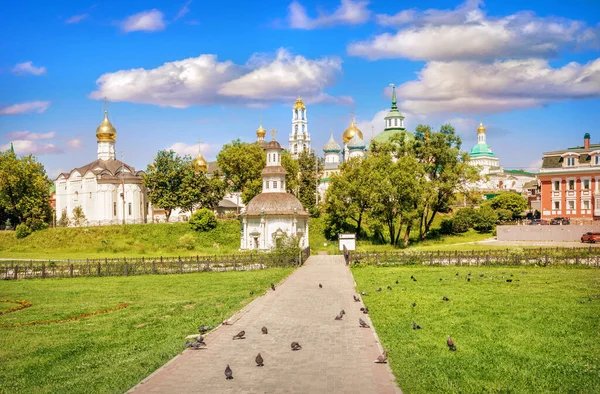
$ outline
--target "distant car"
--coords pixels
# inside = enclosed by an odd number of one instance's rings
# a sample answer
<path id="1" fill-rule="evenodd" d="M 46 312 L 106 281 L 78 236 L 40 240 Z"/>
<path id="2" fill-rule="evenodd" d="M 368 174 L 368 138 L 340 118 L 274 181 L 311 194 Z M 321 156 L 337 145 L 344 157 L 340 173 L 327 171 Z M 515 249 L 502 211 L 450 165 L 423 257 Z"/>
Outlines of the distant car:
<path id="1" fill-rule="evenodd" d="M 583 234 L 581 238 L 581 242 L 584 242 L 595 243 L 599 241 L 600 241 L 600 233 L 592 232 L 588 232 L 584 234 Z"/>
<path id="2" fill-rule="evenodd" d="M 530 225 L 542 225 L 546 223 L 540 219 L 533 219 L 532 221 L 531 219 Z"/>
<path id="3" fill-rule="evenodd" d="M 552 219 L 551 218 L 550 225 L 570 225 L 570 220 L 569 218 L 561 217 L 557 217 Z"/>

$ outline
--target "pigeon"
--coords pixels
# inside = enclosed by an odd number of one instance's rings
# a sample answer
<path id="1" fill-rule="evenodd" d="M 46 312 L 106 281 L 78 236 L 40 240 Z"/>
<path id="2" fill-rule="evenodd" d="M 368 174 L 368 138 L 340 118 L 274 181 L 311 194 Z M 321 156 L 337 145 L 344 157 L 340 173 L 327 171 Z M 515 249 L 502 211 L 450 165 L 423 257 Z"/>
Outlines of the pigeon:
<path id="1" fill-rule="evenodd" d="M 364 314 L 368 314 L 368 307 L 365 307 L 363 310 L 363 312 Z"/>
<path id="2" fill-rule="evenodd" d="M 454 343 L 454 342 L 448 334 L 447 339 L 447 344 L 449 348 L 450 351 L 456 351 L 456 347 Z"/>
<path id="3" fill-rule="evenodd" d="M 416 307 L 417 303 L 416 305 L 416 302 L 413 302 L 412 307 Z"/>
<path id="4" fill-rule="evenodd" d="M 344 314 L 340 312 L 341 313 L 337 315 L 334 320 L 342 320 Z"/>
<path id="5" fill-rule="evenodd" d="M 254 296 L 254 291 L 253 290 L 251 291 L 250 292 L 251 297 L 253 294 Z"/>
<path id="6" fill-rule="evenodd" d="M 206 346 L 206 344 L 204 340 L 204 337 L 201 335 L 199 335 L 195 338 L 196 342 L 197 342 L 205 346 Z"/>
<path id="7" fill-rule="evenodd" d="M 506 282 L 510 282 L 508 283 L 512 282 L 512 279 L 507 279 Z"/>
<path id="8" fill-rule="evenodd" d="M 359 323 L 361 328 L 370 328 L 370 327 L 363 319 L 359 318 Z"/>
<path id="9" fill-rule="evenodd" d="M 186 339 L 185 348 L 188 348 L 192 346 L 190 341 L 188 340 L 187 341 Z"/>
<path id="10" fill-rule="evenodd" d="M 397 280 L 396 279 L 395 284 L 399 284 L 399 281 Z"/>
<path id="11" fill-rule="evenodd" d="M 413 322 L 413 328 L 414 330 L 419 329 L 421 329 L 421 327 L 415 322 Z"/>
<path id="12" fill-rule="evenodd" d="M 346 314 L 345 310 L 341 310 L 340 313 L 341 314 L 345 315 Z"/>
<path id="13" fill-rule="evenodd" d="M 234 336 L 233 337 L 234 341 L 236 339 L 244 339 L 245 337 L 245 331 L 241 330 L 243 331 L 241 331 L 237 334 Z"/>
<path id="14" fill-rule="evenodd" d="M 375 291 L 380 292 L 382 291 L 382 288 L 380 287 Z"/>
<path id="15" fill-rule="evenodd" d="M 455 276 L 459 276 L 459 272 L 456 272 Z"/>
<path id="16" fill-rule="evenodd" d="M 323 287 L 321 283 L 319 283 L 319 288 L 322 288 Z"/>
<path id="17" fill-rule="evenodd" d="M 411 280 L 416 281 L 417 281 L 415 277 L 411 275 Z"/>
<path id="18" fill-rule="evenodd" d="M 263 326 L 262 329 L 262 333 L 264 334 L 268 334 L 268 330 L 266 326 Z"/>
<path id="19" fill-rule="evenodd" d="M 204 334 L 209 331 L 213 329 L 213 327 L 212 326 L 202 325 L 203 326 L 199 326 L 199 330 L 200 334 Z"/>
<path id="20" fill-rule="evenodd" d="M 388 285 L 387 288 L 388 290 L 392 290 L 392 287 Z"/>
<path id="21" fill-rule="evenodd" d="M 272 282 L 271 285 L 270 284 L 272 290 L 275 291 L 275 286 Z"/>
<path id="22" fill-rule="evenodd" d="M 355 302 L 360 302 L 360 298 L 355 295 L 353 297 Z"/>
<path id="23" fill-rule="evenodd" d="M 450 299 L 445 296 L 443 297 L 443 301 L 450 301 Z"/>
<path id="24" fill-rule="evenodd" d="M 438 279 L 441 281 L 443 281 L 443 278 Z"/>
<path id="25" fill-rule="evenodd" d="M 480 277 L 484 277 L 484 274 L 480 274 Z"/>
<path id="26" fill-rule="evenodd" d="M 195 341 L 190 344 L 190 347 L 194 349 L 198 349 L 202 346 L 206 346 L 207 345 L 203 342 L 202 342 Z"/>
<path id="27" fill-rule="evenodd" d="M 227 380 L 233 379 L 232 372 L 232 371 L 229 365 L 228 364 L 224 372 Z"/>
<path id="28" fill-rule="evenodd" d="M 374 363 L 381 363 L 379 364 L 387 363 L 387 350 L 384 350 L 382 354 L 378 356 Z"/>
<path id="29" fill-rule="evenodd" d="M 362 293 L 361 291 L 361 295 L 365 296 L 369 294 L 368 293 L 363 291 Z"/>
<path id="30" fill-rule="evenodd" d="M 258 367 L 260 367 L 264 366 L 264 361 L 260 353 L 256 356 L 255 360 Z"/>
<path id="31" fill-rule="evenodd" d="M 362 307 L 361 306 L 360 311 L 364 311 L 365 309 L 366 308 Z"/>
<path id="32" fill-rule="evenodd" d="M 467 278 L 467 281 L 470 282 L 470 278 Z"/>
<path id="33" fill-rule="evenodd" d="M 300 350 L 302 349 L 301 345 L 297 342 L 292 342 L 291 345 L 291 349 L 294 351 Z"/>

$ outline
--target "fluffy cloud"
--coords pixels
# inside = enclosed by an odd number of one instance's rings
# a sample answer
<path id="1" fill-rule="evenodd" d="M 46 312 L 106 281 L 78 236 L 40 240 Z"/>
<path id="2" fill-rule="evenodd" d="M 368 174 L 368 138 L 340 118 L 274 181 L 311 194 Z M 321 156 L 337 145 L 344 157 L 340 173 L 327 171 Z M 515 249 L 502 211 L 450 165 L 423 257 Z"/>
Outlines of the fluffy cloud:
<path id="1" fill-rule="evenodd" d="M 75 24 L 80 22 L 90 16 L 86 12 L 85 14 L 81 14 L 75 15 L 66 20 L 65 23 L 70 24 Z"/>
<path id="2" fill-rule="evenodd" d="M 487 17 L 480 7 L 481 1 L 469 1 L 455 10 L 429 10 L 422 12 L 414 10 L 406 10 L 392 16 L 378 14 L 377 19 L 380 24 L 386 26 L 394 26 L 400 29 L 395 33 L 386 33 L 376 36 L 372 39 L 351 44 L 348 48 L 349 55 L 365 57 L 372 60 L 387 58 L 406 58 L 416 60 L 490 60 L 504 58 L 555 57 L 563 50 L 585 47 L 598 47 L 600 43 L 600 29 L 588 27 L 585 23 L 561 18 L 537 17 L 532 12 L 521 12 L 500 18 Z"/>
<path id="3" fill-rule="evenodd" d="M 294 1 L 288 6 L 289 11 L 288 18 L 290 28 L 303 29 L 313 29 L 345 24 L 355 25 L 365 23 L 370 17 L 371 12 L 367 9 L 368 1 L 363 1 L 341 0 L 341 4 L 334 12 L 330 14 L 323 12 L 319 12 L 319 16 L 315 18 L 310 18 L 307 14 L 305 9 L 298 1 Z"/>
<path id="4" fill-rule="evenodd" d="M 573 62 L 559 68 L 552 68 L 546 61 L 538 59 L 499 61 L 488 64 L 469 62 L 430 62 L 418 73 L 418 80 L 405 83 L 397 88 L 397 93 L 401 101 L 400 105 L 407 111 L 420 114 L 435 113 L 490 113 L 522 108 L 538 107 L 548 103 L 568 100 L 600 97 L 600 58 L 584 65 Z"/>
<path id="5" fill-rule="evenodd" d="M 206 158 L 215 156 L 219 147 L 215 145 L 203 143 L 199 144 L 187 144 L 182 142 L 177 142 L 166 149 L 175 151 L 178 155 L 189 155 L 193 157 L 197 157 L 199 150 L 199 145 L 200 145 L 202 155 Z"/>
<path id="6" fill-rule="evenodd" d="M 41 140 L 46 140 L 54 138 L 56 134 L 55 132 L 41 133 L 35 133 L 28 131 L 16 131 L 7 134 L 6 137 L 7 139 L 22 140 L 32 141 Z"/>
<path id="7" fill-rule="evenodd" d="M 266 104 L 277 100 L 294 98 L 298 94 L 306 95 L 307 102 L 330 102 L 346 104 L 352 101 L 349 97 L 332 97 L 321 91 L 335 83 L 337 75 L 341 72 L 341 60 L 334 58 L 324 58 L 316 60 L 307 59 L 301 56 L 293 56 L 284 49 L 280 49 L 274 56 L 255 55 L 243 66 L 237 65 L 230 61 L 219 62 L 216 55 L 204 54 L 197 57 L 166 63 L 154 69 L 139 69 L 123 70 L 102 75 L 97 81 L 98 89 L 90 94 L 91 98 L 100 99 L 105 97 L 113 101 L 125 101 L 183 108 L 193 105 L 208 105 L 226 103 L 253 105 Z"/>
<path id="8" fill-rule="evenodd" d="M 19 63 L 14 66 L 12 70 L 13 73 L 17 75 L 24 75 L 29 74 L 38 75 L 42 75 L 46 73 L 46 68 L 44 67 L 34 67 L 31 61 L 26 61 L 28 62 Z"/>
<path id="9" fill-rule="evenodd" d="M 11 106 L 0 108 L 0 115 L 16 115 L 34 112 L 42 113 L 50 106 L 50 101 L 35 101 L 31 102 L 27 102 L 23 103 L 15 104 Z"/>
<path id="10" fill-rule="evenodd" d="M 40 143 L 30 140 L 16 140 L 12 142 L 16 154 L 21 155 L 26 155 L 31 154 L 35 155 L 54 154 L 60 153 L 63 151 L 54 144 L 50 143 Z M 10 148 L 10 143 L 6 144 L 0 146 L 0 151 L 6 150 Z"/>
<path id="11" fill-rule="evenodd" d="M 83 141 L 79 138 L 73 138 L 75 139 L 68 140 L 66 143 L 67 146 L 72 149 L 77 149 L 83 147 Z"/>
<path id="12" fill-rule="evenodd" d="M 130 16 L 123 21 L 121 25 L 121 28 L 123 32 L 127 33 L 135 31 L 159 31 L 164 30 L 166 26 L 164 20 L 163 21 L 164 16 L 162 12 L 156 9 L 148 11 L 144 11 Z"/>

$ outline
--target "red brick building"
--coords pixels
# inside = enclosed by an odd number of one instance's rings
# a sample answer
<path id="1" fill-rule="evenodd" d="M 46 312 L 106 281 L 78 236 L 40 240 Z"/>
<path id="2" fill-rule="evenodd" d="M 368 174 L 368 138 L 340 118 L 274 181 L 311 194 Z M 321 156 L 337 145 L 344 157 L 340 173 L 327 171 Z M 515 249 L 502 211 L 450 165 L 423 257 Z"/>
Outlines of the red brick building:
<path id="1" fill-rule="evenodd" d="M 541 185 L 541 219 L 549 219 L 555 217 L 567 217 L 573 219 L 600 219 L 600 144 L 590 144 L 590 133 L 585 133 L 583 145 L 562 150 L 544 153 L 540 171 L 538 175 Z"/>

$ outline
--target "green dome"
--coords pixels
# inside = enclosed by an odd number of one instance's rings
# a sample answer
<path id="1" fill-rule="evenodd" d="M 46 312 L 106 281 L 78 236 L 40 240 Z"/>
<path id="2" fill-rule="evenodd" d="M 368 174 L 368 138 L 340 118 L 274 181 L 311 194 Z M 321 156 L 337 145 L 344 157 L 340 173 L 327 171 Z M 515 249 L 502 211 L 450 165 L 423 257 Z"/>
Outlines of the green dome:
<path id="1" fill-rule="evenodd" d="M 365 148 L 365 144 L 363 140 L 356 134 L 355 134 L 351 141 L 347 144 L 348 149 L 351 150 L 364 150 Z"/>
<path id="2" fill-rule="evenodd" d="M 325 145 L 323 149 L 325 153 L 337 153 L 341 152 L 341 146 L 335 141 L 333 137 L 333 133 L 332 133 L 329 140 Z"/>
<path id="3" fill-rule="evenodd" d="M 391 137 L 395 135 L 400 133 L 404 134 L 404 137 L 405 141 L 409 140 L 414 139 L 414 135 L 410 132 L 403 130 L 386 130 L 376 135 L 372 140 L 378 143 L 385 143 L 390 141 Z"/>
<path id="4" fill-rule="evenodd" d="M 490 156 L 494 157 L 496 156 L 491 150 L 491 149 L 487 143 L 477 143 L 471 150 L 470 155 L 471 157 L 486 156 Z"/>
<path id="5" fill-rule="evenodd" d="M 591 137 L 590 138 L 590 133 L 585 133 L 584 138 L 585 139 L 590 139 Z"/>

